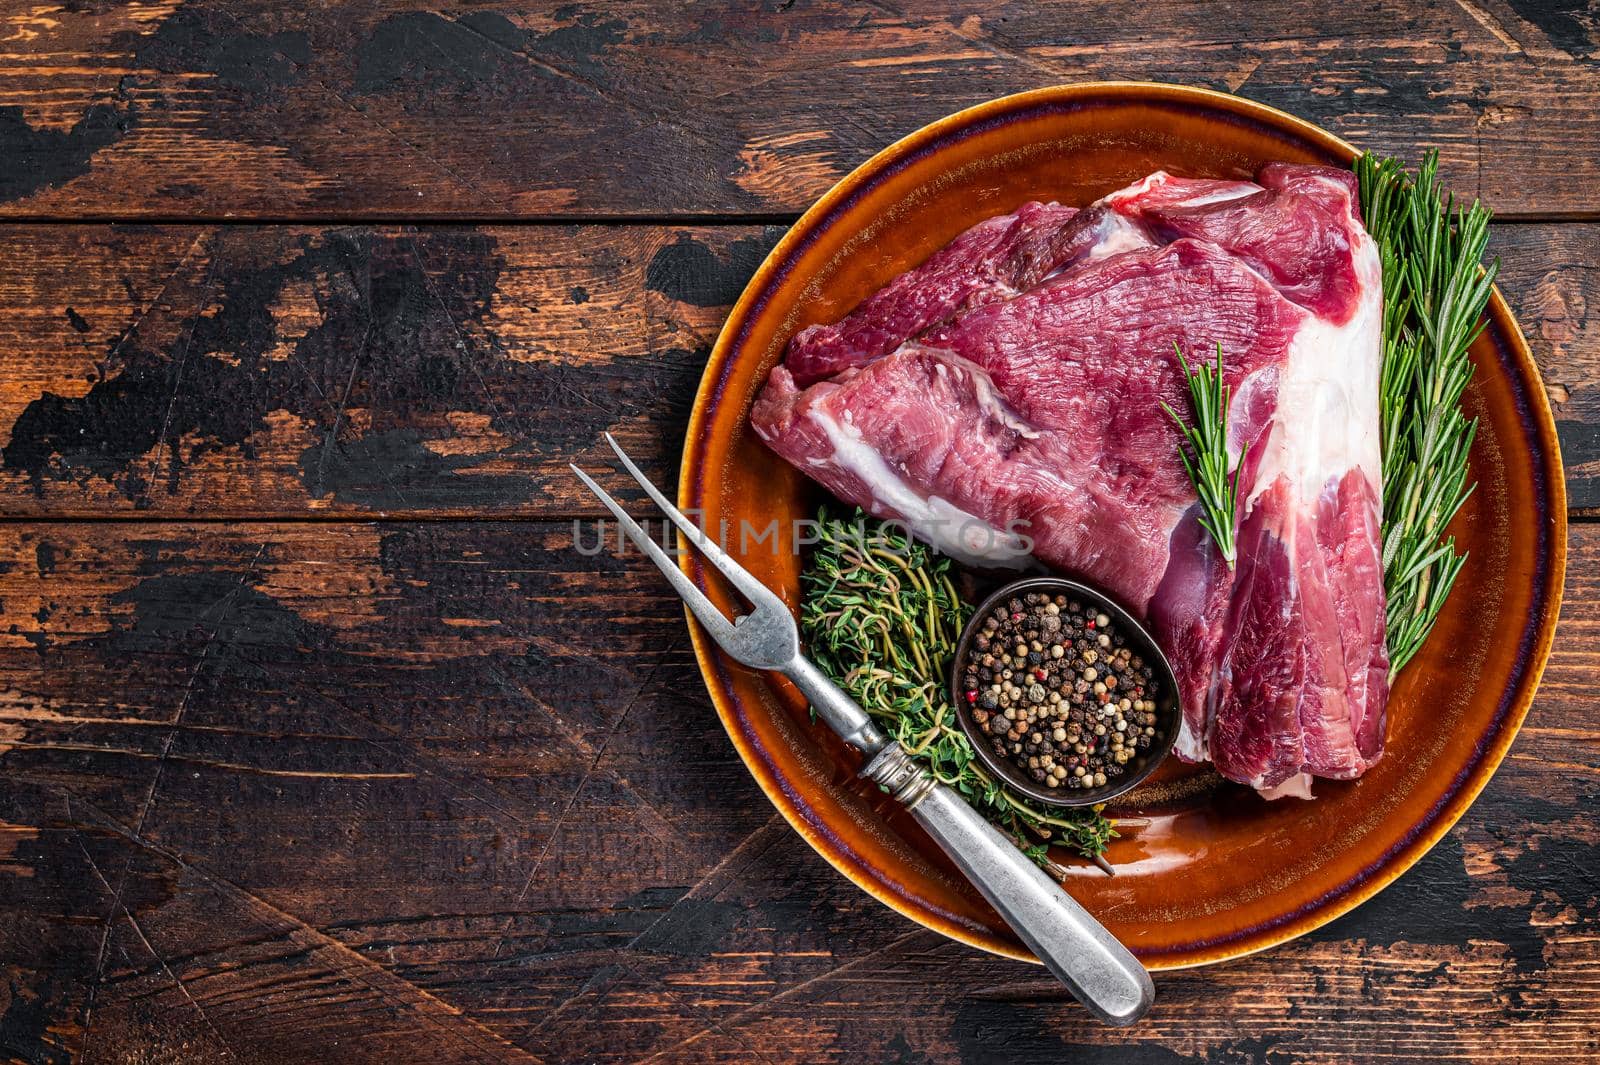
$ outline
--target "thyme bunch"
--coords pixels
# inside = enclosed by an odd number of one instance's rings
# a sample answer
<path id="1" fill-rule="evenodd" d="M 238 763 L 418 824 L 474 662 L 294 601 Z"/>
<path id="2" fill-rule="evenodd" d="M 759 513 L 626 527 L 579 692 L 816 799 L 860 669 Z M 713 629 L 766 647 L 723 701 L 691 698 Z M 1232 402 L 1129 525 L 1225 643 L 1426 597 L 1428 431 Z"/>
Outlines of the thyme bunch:
<path id="1" fill-rule="evenodd" d="M 1064 845 L 1091 859 L 1099 856 L 1116 832 L 1098 809 L 1048 809 L 1010 793 L 985 771 L 955 716 L 948 697 L 948 674 L 961 630 L 970 612 L 951 581 L 951 562 L 887 524 L 872 520 L 859 510 L 848 520 L 830 517 L 825 508 L 817 515 L 818 540 L 802 573 L 801 627 L 811 658 L 939 781 L 955 789 L 1045 869 L 1058 870 L 1047 854 L 1050 845 Z"/>

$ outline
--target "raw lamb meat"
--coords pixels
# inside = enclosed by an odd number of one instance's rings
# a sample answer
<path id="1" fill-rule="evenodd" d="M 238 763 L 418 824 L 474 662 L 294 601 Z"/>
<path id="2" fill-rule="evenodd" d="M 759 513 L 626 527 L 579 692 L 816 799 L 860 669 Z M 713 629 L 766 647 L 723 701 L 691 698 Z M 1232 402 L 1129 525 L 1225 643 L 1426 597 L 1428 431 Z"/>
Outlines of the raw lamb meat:
<path id="1" fill-rule="evenodd" d="M 1081 211 L 1038 202 L 980 224 L 890 284 L 838 324 L 810 327 L 796 336 L 752 410 L 753 428 L 778 453 L 838 496 L 907 526 L 955 558 L 981 565 L 1024 565 L 1032 557 L 1105 588 L 1148 619 L 1178 673 L 1184 724 L 1176 750 L 1270 796 L 1308 793 L 1310 777 L 1357 777 L 1381 755 L 1388 674 L 1384 635 L 1377 391 L 1382 293 L 1377 252 L 1360 223 L 1352 175 L 1329 168 L 1269 164 L 1251 182 L 1179 179 L 1159 171 Z M 1159 404 L 1190 409 L 1173 344 L 1204 358 L 1220 343 L 1233 396 L 1227 429 L 1233 460 L 1247 454 L 1240 478 L 1236 566 L 1230 570 L 1199 526 L 1197 500 L 1178 457 L 1179 436 Z"/>

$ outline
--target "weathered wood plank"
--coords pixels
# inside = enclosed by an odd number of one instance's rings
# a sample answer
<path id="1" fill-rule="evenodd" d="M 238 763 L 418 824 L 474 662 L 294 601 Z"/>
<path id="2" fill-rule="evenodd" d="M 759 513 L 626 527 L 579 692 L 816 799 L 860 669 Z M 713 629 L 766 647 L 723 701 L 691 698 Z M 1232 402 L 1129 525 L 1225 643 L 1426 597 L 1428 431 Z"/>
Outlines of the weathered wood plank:
<path id="1" fill-rule="evenodd" d="M 721 319 L 779 232 L 775 227 L 619 227 L 355 229 L 16 226 L 0 229 L 0 492 L 6 514 L 55 517 L 133 514 L 280 517 L 341 514 L 546 516 L 596 512 L 565 466 L 573 458 L 593 457 L 600 432 L 612 430 L 662 483 L 671 484 L 694 390 Z M 1510 225 L 1494 231 L 1506 291 L 1528 332 L 1559 418 L 1574 508 L 1600 507 L 1600 273 L 1600 225 Z"/>
<path id="2" fill-rule="evenodd" d="M 1600 723 L 1591 681 L 1600 665 L 1600 525 L 1574 525 L 1565 612 L 1539 702 L 1509 760 L 1464 822 L 1413 872 L 1376 900 L 1309 939 L 1228 966 L 1161 977 L 1162 1007 L 1131 1033 L 1107 1032 L 1059 1001 L 1036 970 L 955 947 L 896 918 L 827 869 L 767 807 L 705 704 L 677 605 L 639 560 L 577 555 L 569 523 L 9 523 L 0 535 L 0 965 L 0 1048 L 24 1061 L 130 1061 L 158 1050 L 193 1061 L 805 1061 L 1173 1060 L 1438 1061 L 1586 1061 L 1597 1051 L 1600 894 Z"/>
<path id="3" fill-rule="evenodd" d="M 1510 302 L 1536 358 L 1557 425 L 1567 477 L 1569 507 L 1593 516 L 1600 514 L 1600 312 L 1600 270 L 1600 225 L 1506 226 L 1493 230 L 1492 251 L 1501 261 L 1500 287 Z"/>
<path id="4" fill-rule="evenodd" d="M 365 229 L 16 227 L 0 235 L 0 484 L 6 512 L 61 516 L 126 513 L 271 515 L 333 513 L 559 514 L 594 506 L 565 468 L 610 429 L 665 483 L 671 483 L 693 394 L 722 316 L 777 236 L 777 231 L 617 228 L 369 230 Z"/>
<path id="5" fill-rule="evenodd" d="M 1098 79 L 1167 80 L 1234 91 L 1307 117 L 1366 147 L 1409 155 L 1438 144 L 1455 187 L 1478 191 L 1502 213 L 1600 212 L 1600 37 L 1582 5 L 1497 0 L 1411 1 L 1374 8 L 1300 0 L 1202 5 L 1134 2 L 1058 5 L 972 0 L 962 3 L 730 2 L 666 5 L 624 0 L 537 10 L 506 0 L 440 10 L 399 0 L 353 0 L 307 8 L 255 0 L 165 0 L 20 9 L 7 20 L 5 85 L 0 101 L 0 211 L 17 216 L 361 218 L 797 212 L 874 151 L 931 120 L 991 97 L 1050 84 Z"/>

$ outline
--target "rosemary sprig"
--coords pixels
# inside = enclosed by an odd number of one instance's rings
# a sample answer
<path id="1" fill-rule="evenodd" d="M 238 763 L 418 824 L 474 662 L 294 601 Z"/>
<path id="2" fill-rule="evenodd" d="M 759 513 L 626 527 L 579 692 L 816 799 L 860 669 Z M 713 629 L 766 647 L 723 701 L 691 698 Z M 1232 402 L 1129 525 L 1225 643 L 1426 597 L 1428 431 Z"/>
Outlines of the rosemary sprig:
<path id="1" fill-rule="evenodd" d="M 1044 868 L 1057 868 L 1047 855 L 1050 844 L 1065 844 L 1090 859 L 1101 854 L 1115 831 L 1099 810 L 1048 810 L 1008 792 L 978 762 L 948 700 L 947 677 L 959 635 L 970 610 L 957 593 L 950 577 L 951 561 L 858 511 L 851 520 L 832 519 L 825 509 L 817 515 L 818 541 L 802 573 L 801 625 L 811 658 L 864 708 L 937 779 L 958 791 Z"/>
<path id="2" fill-rule="evenodd" d="M 1188 447 L 1180 445 L 1179 453 L 1202 507 L 1201 524 L 1210 535 L 1231 569 L 1235 561 L 1234 525 L 1236 512 L 1238 470 L 1244 467 L 1245 453 L 1241 452 L 1238 463 L 1230 476 L 1227 442 L 1227 422 L 1232 392 L 1224 383 L 1222 347 L 1217 344 L 1215 366 L 1200 362 L 1191 368 L 1180 346 L 1175 343 L 1174 348 L 1189 388 L 1194 418 L 1192 427 L 1164 401 L 1161 406 L 1176 423 Z"/>
<path id="3" fill-rule="evenodd" d="M 1468 483 L 1468 457 L 1478 423 L 1464 415 L 1459 403 L 1474 370 L 1467 350 L 1484 327 L 1480 319 L 1490 295 L 1499 260 L 1484 264 L 1490 212 L 1475 200 L 1469 208 L 1456 209 L 1453 195 L 1442 193 L 1437 183 L 1438 152 L 1429 151 L 1413 179 L 1397 160 L 1365 154 L 1355 163 L 1365 224 L 1380 249 L 1385 300 L 1380 398 L 1383 487 L 1383 559 L 1388 606 L 1387 629 L 1392 677 L 1413 657 L 1427 637 L 1466 559 L 1444 531 L 1475 486 Z"/>

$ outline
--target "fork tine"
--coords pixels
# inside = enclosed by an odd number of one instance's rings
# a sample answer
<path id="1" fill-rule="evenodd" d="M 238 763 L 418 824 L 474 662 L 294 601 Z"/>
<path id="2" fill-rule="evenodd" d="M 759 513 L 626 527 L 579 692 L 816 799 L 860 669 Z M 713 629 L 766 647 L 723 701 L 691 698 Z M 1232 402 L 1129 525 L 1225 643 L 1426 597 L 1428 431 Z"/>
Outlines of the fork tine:
<path id="1" fill-rule="evenodd" d="M 707 536 L 666 498 L 629 458 L 612 435 L 606 431 L 604 438 L 623 465 L 656 504 L 721 573 L 726 577 L 759 609 L 777 609 L 787 614 L 788 610 L 781 599 L 728 555 L 716 541 Z"/>
<path id="2" fill-rule="evenodd" d="M 738 638 L 734 626 L 616 501 L 575 464 L 569 464 L 573 472 L 599 499 L 614 516 L 633 542 L 654 562 L 713 638 L 732 654 Z"/>

